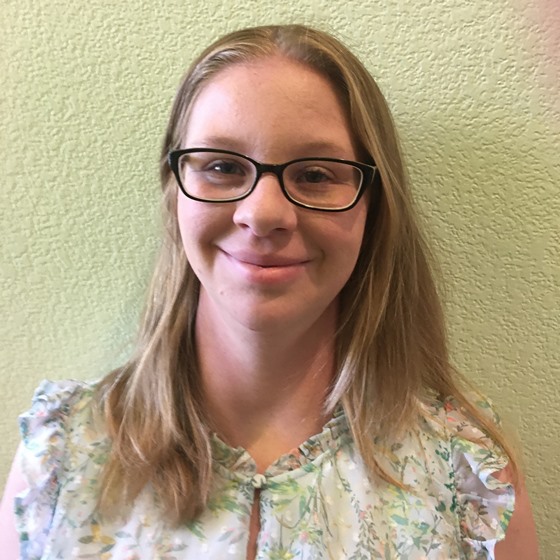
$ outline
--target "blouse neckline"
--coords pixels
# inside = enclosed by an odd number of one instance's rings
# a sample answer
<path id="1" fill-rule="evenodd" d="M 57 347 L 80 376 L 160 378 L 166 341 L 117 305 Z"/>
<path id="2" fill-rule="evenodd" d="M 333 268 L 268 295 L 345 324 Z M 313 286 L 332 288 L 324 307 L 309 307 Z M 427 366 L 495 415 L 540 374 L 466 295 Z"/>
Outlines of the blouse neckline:
<path id="1" fill-rule="evenodd" d="M 263 487 L 273 478 L 277 481 L 288 475 L 292 478 L 296 478 L 318 467 L 324 460 L 333 455 L 351 438 L 347 420 L 342 408 L 338 408 L 331 419 L 324 425 L 323 429 L 289 452 L 280 457 L 269 466 L 263 474 L 258 474 L 256 463 L 249 453 L 242 447 L 233 448 L 228 445 L 216 434 L 212 434 L 211 443 L 214 462 L 214 469 L 225 478 L 238 481 L 259 488 Z"/>

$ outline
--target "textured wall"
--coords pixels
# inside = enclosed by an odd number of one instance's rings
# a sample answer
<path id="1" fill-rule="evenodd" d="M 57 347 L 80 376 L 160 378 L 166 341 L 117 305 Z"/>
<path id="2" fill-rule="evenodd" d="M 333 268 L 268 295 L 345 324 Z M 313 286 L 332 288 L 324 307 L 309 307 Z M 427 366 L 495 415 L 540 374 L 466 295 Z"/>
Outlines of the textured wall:
<path id="1" fill-rule="evenodd" d="M 545 558 L 553 559 L 560 520 L 558 501 L 549 498 L 560 486 L 558 439 L 560 388 L 559 316 L 560 117 L 560 5 L 557 0 L 417 0 L 413 2 L 346 0 L 342 2 L 288 0 L 282 4 L 266 0 L 231 3 L 213 0 L 168 0 L 63 2 L 59 0 L 4 0 L 0 19 L 1 131 L 1 316 L 0 335 L 2 399 L 0 477 L 2 483 L 18 440 L 16 416 L 27 407 L 34 387 L 43 376 L 96 378 L 118 363 L 127 352 L 141 304 L 158 232 L 157 163 L 160 141 L 173 93 L 186 62 L 213 37 L 248 24 L 296 21 L 314 24 L 336 33 L 364 59 L 386 93 L 398 123 L 417 196 L 440 256 L 448 288 L 447 302 L 454 355 L 458 366 L 485 390 L 517 428 L 526 451 L 528 477 Z"/>

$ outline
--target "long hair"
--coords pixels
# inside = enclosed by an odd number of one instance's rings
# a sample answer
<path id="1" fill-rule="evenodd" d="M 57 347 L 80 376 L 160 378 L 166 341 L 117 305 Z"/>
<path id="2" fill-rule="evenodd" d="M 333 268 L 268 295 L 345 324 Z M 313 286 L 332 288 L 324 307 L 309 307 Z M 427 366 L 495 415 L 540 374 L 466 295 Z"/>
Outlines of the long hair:
<path id="1" fill-rule="evenodd" d="M 105 467 L 100 502 L 101 511 L 109 511 L 115 503 L 130 502 L 150 482 L 172 522 L 191 521 L 204 510 L 210 490 L 212 469 L 209 423 L 203 407 L 194 336 L 194 325 L 200 284 L 186 258 L 180 238 L 176 210 L 178 188 L 167 162 L 167 152 L 180 146 L 194 101 L 206 83 L 226 67 L 278 54 L 304 64 L 326 77 L 340 96 L 362 161 L 376 164 L 380 179 L 373 187 L 362 246 L 355 269 L 342 292 L 337 340 L 337 372 L 325 406 L 329 412 L 342 403 L 358 449 L 371 475 L 402 485 L 383 470 L 380 460 L 382 442 L 418 425 L 423 403 L 436 399 L 454 398 L 494 441 L 509 453 L 509 447 L 495 424 L 479 412 L 466 396 L 449 361 L 443 312 L 434 277 L 432 260 L 416 217 L 395 129 L 388 106 L 375 81 L 361 63 L 344 45 L 327 33 L 297 25 L 253 27 L 226 35 L 207 48 L 191 65 L 176 95 L 162 149 L 160 171 L 163 193 L 165 232 L 134 354 L 124 366 L 109 374 L 101 384 L 99 397 L 113 449 Z"/>

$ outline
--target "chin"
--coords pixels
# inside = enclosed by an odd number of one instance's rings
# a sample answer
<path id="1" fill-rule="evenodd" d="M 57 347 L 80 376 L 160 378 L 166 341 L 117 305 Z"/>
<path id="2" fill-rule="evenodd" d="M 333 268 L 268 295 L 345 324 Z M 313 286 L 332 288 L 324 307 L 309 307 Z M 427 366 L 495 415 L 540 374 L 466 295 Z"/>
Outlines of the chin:
<path id="1" fill-rule="evenodd" d="M 311 306 L 309 301 L 286 302 L 279 298 L 274 301 L 259 305 L 238 307 L 231 310 L 230 314 L 236 321 L 252 331 L 265 333 L 279 331 L 284 336 L 290 332 L 301 332 L 319 325 L 323 328 L 334 323 L 327 318 L 335 318 L 337 309 L 336 300 L 326 305 L 318 302 Z"/>

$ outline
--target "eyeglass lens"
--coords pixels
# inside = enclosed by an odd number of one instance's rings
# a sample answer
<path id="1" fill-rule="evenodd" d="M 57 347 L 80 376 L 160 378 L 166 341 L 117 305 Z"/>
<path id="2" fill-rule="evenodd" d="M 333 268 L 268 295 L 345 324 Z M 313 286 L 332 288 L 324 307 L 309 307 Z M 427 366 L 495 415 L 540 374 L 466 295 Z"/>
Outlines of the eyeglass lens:
<path id="1" fill-rule="evenodd" d="M 348 163 L 308 159 L 292 162 L 283 169 L 282 178 L 285 190 L 290 198 L 296 202 L 312 207 L 332 209 L 347 207 L 353 203 L 359 191 L 362 180 L 362 173 L 360 169 Z M 211 201 L 226 201 L 240 198 L 253 188 L 257 175 L 257 169 L 253 163 L 241 156 L 226 153 L 201 151 L 183 154 L 180 158 L 178 167 L 182 185 L 189 195 L 199 199 Z"/>

